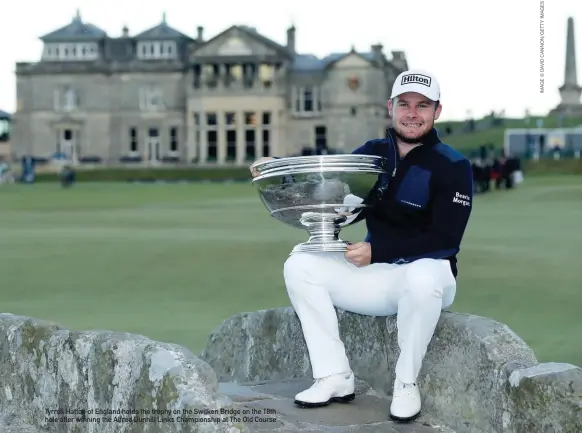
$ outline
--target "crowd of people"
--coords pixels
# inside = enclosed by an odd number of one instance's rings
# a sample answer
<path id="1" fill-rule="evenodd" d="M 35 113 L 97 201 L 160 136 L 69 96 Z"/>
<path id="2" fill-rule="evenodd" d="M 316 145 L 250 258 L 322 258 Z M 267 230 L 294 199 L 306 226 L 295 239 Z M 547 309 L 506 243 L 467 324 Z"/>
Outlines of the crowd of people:
<path id="1" fill-rule="evenodd" d="M 34 160 L 29 157 L 24 157 L 22 163 L 22 170 L 18 175 L 7 161 L 0 159 L 0 185 L 19 182 L 22 183 L 34 183 L 36 176 L 35 177 Z M 58 177 L 63 188 L 69 188 L 76 182 L 76 170 L 70 165 L 66 164 L 58 171 Z"/>
<path id="2" fill-rule="evenodd" d="M 502 189 L 511 189 L 523 181 L 523 173 L 521 167 L 521 162 L 519 158 L 510 156 L 503 150 L 499 153 L 495 150 L 494 145 L 482 145 L 478 152 L 471 158 L 473 173 L 474 193 L 483 193 L 491 191 L 493 188 L 497 190 Z"/>

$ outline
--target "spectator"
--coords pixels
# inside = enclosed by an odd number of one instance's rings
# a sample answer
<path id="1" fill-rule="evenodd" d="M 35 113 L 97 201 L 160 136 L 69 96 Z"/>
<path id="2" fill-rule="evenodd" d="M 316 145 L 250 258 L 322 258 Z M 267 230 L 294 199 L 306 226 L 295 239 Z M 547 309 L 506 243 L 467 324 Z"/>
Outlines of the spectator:
<path id="1" fill-rule="evenodd" d="M 61 184 L 63 188 L 67 188 L 73 185 L 75 181 L 76 177 L 76 174 L 73 168 L 67 165 L 65 165 L 62 170 L 61 169 L 60 176 Z"/>

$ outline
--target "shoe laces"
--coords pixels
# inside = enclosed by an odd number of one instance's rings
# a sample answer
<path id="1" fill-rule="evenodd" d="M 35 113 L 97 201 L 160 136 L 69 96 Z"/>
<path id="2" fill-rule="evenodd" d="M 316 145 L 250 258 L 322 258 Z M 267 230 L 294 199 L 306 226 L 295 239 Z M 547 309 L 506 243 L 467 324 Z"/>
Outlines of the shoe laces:
<path id="1" fill-rule="evenodd" d="M 396 389 L 395 387 L 393 398 L 409 397 L 409 396 L 413 395 L 416 384 L 400 384 Z"/>
<path id="2" fill-rule="evenodd" d="M 324 378 L 319 378 L 314 380 L 313 385 L 310 387 L 313 389 L 317 389 L 329 387 L 329 380 L 326 380 L 329 378 Z"/>
<path id="3" fill-rule="evenodd" d="M 329 386 L 329 385 L 335 377 L 336 376 L 325 376 L 327 377 L 323 377 L 315 379 L 313 384 L 312 386 L 314 387 Z M 346 379 L 350 378 L 349 377 L 348 375 L 345 379 Z"/>

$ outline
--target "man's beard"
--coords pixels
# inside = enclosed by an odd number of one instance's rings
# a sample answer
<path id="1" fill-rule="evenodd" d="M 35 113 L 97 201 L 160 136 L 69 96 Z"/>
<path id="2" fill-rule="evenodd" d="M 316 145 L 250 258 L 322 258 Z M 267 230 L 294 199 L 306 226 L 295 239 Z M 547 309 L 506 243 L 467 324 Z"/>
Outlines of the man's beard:
<path id="1" fill-rule="evenodd" d="M 395 124 L 394 128 L 395 134 L 396 136 L 401 142 L 409 144 L 416 144 L 421 143 L 431 134 L 434 124 L 434 122 L 427 130 L 425 133 L 417 137 L 411 138 L 407 137 L 399 132 L 397 128 Z"/>

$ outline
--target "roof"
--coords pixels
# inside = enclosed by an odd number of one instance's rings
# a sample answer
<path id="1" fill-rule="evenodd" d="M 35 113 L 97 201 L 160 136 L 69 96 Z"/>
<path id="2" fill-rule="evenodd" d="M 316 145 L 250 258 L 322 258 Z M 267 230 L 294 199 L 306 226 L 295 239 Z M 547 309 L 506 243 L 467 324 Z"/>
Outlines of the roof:
<path id="1" fill-rule="evenodd" d="M 317 56 L 310 54 L 297 54 L 292 65 L 292 69 L 296 71 L 313 72 L 323 70 L 331 64 L 337 61 L 353 52 L 352 50 L 351 52 L 335 53 L 330 54 L 323 58 L 318 58 Z M 356 53 L 360 56 L 369 61 L 373 61 L 375 55 L 371 52 L 366 52 L 364 53 Z"/>
<path id="2" fill-rule="evenodd" d="M 0 110 L 0 119 L 6 119 L 10 120 L 12 118 L 11 114 L 2 110 Z"/>
<path id="3" fill-rule="evenodd" d="M 54 31 L 44 35 L 40 39 L 46 42 L 55 41 L 92 40 L 106 38 L 108 34 L 103 30 L 92 24 L 83 22 L 78 11 L 77 14 L 69 24 Z"/>
<path id="4" fill-rule="evenodd" d="M 239 25 L 238 28 L 241 29 L 251 35 L 256 37 L 259 40 L 281 51 L 286 51 L 287 47 L 282 45 L 267 37 L 258 32 L 256 28 L 245 25 Z"/>
<path id="5" fill-rule="evenodd" d="M 135 36 L 135 39 L 142 40 L 149 40 L 172 39 L 193 39 L 168 25 L 166 19 L 166 14 L 164 13 L 161 23 L 149 29 L 142 32 Z"/>
<path id="6" fill-rule="evenodd" d="M 256 28 L 245 25 L 233 25 L 196 47 L 195 50 L 200 49 L 213 43 L 228 34 L 234 31 L 240 31 L 252 38 L 268 46 L 281 53 L 285 53 L 287 56 L 291 56 L 289 50 L 284 46 L 259 33 Z"/>

